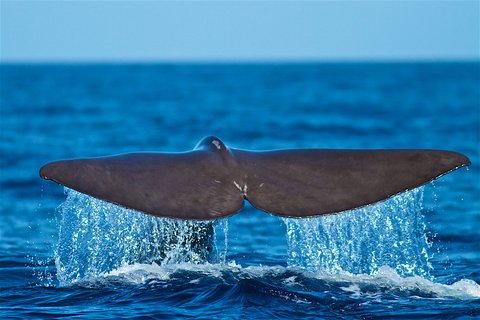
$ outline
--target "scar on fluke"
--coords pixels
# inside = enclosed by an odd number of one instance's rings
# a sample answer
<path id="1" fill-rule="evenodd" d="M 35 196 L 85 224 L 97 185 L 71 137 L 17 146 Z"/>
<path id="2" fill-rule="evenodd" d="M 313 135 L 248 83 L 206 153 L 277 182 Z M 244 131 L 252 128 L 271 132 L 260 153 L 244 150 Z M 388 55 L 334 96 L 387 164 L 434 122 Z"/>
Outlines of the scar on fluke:
<path id="1" fill-rule="evenodd" d="M 229 148 L 218 137 L 210 136 L 201 140 L 193 150 L 180 153 L 134 153 L 95 158 L 55 161 L 40 168 L 40 176 L 96 198 L 151 215 L 183 219 L 210 220 L 230 216 L 242 210 L 245 199 L 258 209 L 280 216 L 289 217 L 307 217 L 342 212 L 378 202 L 400 193 L 420 186 L 463 166 L 470 165 L 470 160 L 464 155 L 452 151 L 395 149 L 375 150 L 305 149 L 261 151 L 251 151 Z"/>

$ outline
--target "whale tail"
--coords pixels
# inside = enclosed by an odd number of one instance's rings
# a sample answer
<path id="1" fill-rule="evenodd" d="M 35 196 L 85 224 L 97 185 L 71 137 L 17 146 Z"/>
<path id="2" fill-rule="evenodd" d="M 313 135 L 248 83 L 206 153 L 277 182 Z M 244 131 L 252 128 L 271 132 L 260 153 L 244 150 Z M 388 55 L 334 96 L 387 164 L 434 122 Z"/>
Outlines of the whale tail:
<path id="1" fill-rule="evenodd" d="M 231 149 L 227 147 L 217 137 L 207 137 L 200 142 L 193 151 L 182 153 L 136 153 L 97 158 L 55 161 L 40 168 L 40 176 L 96 198 L 156 216 L 184 219 L 209 220 L 230 216 L 242 210 L 245 199 L 259 209 L 276 215 L 288 217 L 305 217 L 342 212 L 378 202 L 400 193 L 420 186 L 456 169 L 471 164 L 467 157 L 456 152 L 435 150 L 342 150 L 312 149 L 282 150 L 259 152 Z"/>

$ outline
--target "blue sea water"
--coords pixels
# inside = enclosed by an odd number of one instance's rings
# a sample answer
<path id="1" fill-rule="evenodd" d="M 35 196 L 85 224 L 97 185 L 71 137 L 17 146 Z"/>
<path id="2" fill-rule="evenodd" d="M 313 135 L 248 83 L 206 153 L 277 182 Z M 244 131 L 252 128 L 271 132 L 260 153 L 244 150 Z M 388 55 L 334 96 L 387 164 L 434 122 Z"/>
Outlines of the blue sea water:
<path id="1" fill-rule="evenodd" d="M 242 319 L 348 318 L 377 319 L 480 318 L 480 63 L 462 63 L 203 64 L 182 64 L 0 65 L 0 319 L 9 318 L 167 318 Z M 199 139 L 214 133 L 230 146 L 247 149 L 309 148 L 426 148 L 454 150 L 469 155 L 473 166 L 457 170 L 428 185 L 397 196 L 378 204 L 341 214 L 307 219 L 281 219 L 248 206 L 239 214 L 213 223 L 187 222 L 151 217 L 97 200 L 39 178 L 38 169 L 47 162 L 57 159 L 98 156 L 136 151 L 183 151 L 191 149 Z M 213 253 L 195 250 L 191 234 L 203 228 L 214 228 Z"/>

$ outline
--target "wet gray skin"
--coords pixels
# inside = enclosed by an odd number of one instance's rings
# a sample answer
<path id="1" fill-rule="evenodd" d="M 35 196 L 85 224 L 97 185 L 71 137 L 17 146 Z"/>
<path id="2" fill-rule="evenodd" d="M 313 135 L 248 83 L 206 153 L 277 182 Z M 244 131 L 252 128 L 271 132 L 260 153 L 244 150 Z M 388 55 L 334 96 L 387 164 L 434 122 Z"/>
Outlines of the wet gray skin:
<path id="1" fill-rule="evenodd" d="M 460 167 L 470 165 L 469 159 L 460 153 L 436 150 L 354 150 L 308 149 L 261 151 L 248 151 L 229 148 L 217 137 L 210 136 L 201 140 L 192 151 L 181 153 L 133 153 L 106 157 L 56 161 L 43 166 L 40 170 L 40 176 L 99 199 L 155 216 L 183 219 L 202 220 L 212 220 L 230 216 L 240 211 L 246 199 L 254 206 L 266 212 L 285 217 L 305 217 L 336 213 L 375 203 L 402 192 L 418 187 Z"/>

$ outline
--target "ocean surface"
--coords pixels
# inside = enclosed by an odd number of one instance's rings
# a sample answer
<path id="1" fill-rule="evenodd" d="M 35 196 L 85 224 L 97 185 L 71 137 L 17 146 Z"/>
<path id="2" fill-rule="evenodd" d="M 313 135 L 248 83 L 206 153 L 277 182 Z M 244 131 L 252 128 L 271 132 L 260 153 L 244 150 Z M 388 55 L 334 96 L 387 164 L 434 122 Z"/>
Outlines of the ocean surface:
<path id="1" fill-rule="evenodd" d="M 75 317 L 79 319 L 189 318 L 202 319 L 350 319 L 394 319 L 480 318 L 480 62 L 464 63 L 201 64 L 152 64 L 0 65 L 0 319 Z M 47 162 L 64 158 L 90 157 L 138 151 L 187 151 L 206 135 L 216 135 L 229 146 L 245 149 L 312 148 L 425 148 L 454 150 L 468 155 L 473 163 L 431 183 L 377 204 L 340 214 L 308 219 L 282 219 L 248 206 L 235 216 L 212 223 L 180 221 L 152 217 L 109 204 L 39 178 L 38 169 Z M 215 230 L 206 243 L 212 250 L 204 250 L 192 241 L 192 232 Z"/>

